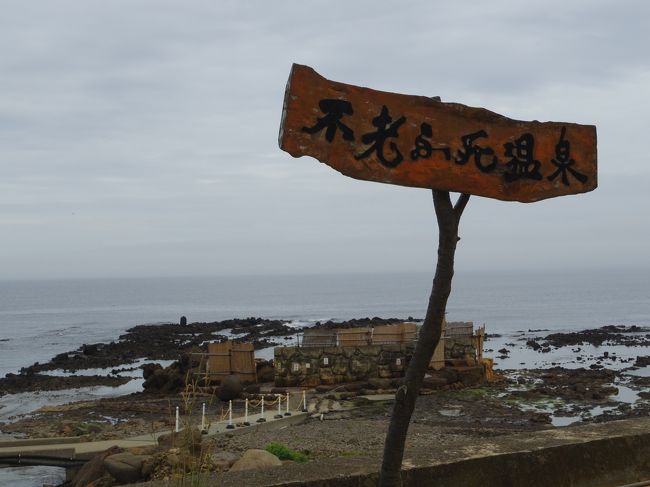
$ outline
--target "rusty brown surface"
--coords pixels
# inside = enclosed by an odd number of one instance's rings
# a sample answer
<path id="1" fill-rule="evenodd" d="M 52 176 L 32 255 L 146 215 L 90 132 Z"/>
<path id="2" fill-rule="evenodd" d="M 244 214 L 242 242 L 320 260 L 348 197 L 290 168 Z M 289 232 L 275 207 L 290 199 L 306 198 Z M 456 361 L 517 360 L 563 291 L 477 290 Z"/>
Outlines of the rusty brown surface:
<path id="1" fill-rule="evenodd" d="M 280 147 L 295 157 L 309 155 L 352 178 L 400 185 L 460 192 L 510 201 L 531 202 L 558 196 L 588 192 L 597 187 L 596 126 L 557 122 L 521 121 L 510 119 L 485 109 L 438 101 L 432 98 L 384 92 L 327 80 L 307 66 L 294 65 L 287 85 L 279 139 Z M 372 137 L 382 129 L 390 133 L 382 141 Z M 333 106 L 339 109 L 339 115 L 327 118 Z M 422 124 L 429 124 L 430 134 Z M 484 152 L 479 156 L 475 155 L 478 149 Z"/>

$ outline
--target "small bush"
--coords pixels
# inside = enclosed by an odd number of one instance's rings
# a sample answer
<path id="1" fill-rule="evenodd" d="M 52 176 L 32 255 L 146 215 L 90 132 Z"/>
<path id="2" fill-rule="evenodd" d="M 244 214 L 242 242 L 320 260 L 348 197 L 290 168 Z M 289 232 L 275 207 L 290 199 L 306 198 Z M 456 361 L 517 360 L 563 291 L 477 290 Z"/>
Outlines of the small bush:
<path id="1" fill-rule="evenodd" d="M 276 456 L 281 460 L 291 460 L 296 462 L 301 463 L 307 462 L 307 456 L 304 454 L 291 449 L 285 445 L 280 443 L 269 443 L 264 449 Z"/>

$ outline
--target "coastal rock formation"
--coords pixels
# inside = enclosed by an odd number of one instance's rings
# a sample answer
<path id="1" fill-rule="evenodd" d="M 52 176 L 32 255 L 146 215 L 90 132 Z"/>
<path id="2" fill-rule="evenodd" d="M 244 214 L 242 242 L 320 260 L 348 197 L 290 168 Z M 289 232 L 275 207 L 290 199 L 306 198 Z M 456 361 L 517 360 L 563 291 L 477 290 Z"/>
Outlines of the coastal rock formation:
<path id="1" fill-rule="evenodd" d="M 112 455 L 118 454 L 125 451 L 121 448 L 115 446 L 95 456 L 80 468 L 74 477 L 71 482 L 71 487 L 84 487 L 101 478 L 106 474 L 106 470 L 104 466 L 104 459 Z"/>
<path id="2" fill-rule="evenodd" d="M 245 452 L 240 459 L 233 464 L 230 470 L 235 471 L 258 469 L 281 466 L 282 462 L 274 455 L 265 450 L 255 449 L 250 449 Z"/>
<path id="3" fill-rule="evenodd" d="M 160 393 L 170 393 L 182 391 L 185 386 L 187 375 L 192 365 L 189 355 L 185 354 L 180 359 L 164 369 L 159 364 L 153 364 L 143 367 L 143 377 L 145 380 L 143 387 L 147 392 Z"/>
<path id="4" fill-rule="evenodd" d="M 229 401 L 235 399 L 240 396 L 243 391 L 243 387 L 241 379 L 238 375 L 233 374 L 225 377 L 221 382 L 217 391 L 217 397 L 222 401 Z"/>
<path id="5" fill-rule="evenodd" d="M 131 483 L 139 481 L 143 478 L 142 469 L 144 463 L 152 458 L 150 455 L 138 455 L 128 452 L 123 452 L 109 456 L 104 459 L 104 466 L 111 476 L 121 483 Z"/>

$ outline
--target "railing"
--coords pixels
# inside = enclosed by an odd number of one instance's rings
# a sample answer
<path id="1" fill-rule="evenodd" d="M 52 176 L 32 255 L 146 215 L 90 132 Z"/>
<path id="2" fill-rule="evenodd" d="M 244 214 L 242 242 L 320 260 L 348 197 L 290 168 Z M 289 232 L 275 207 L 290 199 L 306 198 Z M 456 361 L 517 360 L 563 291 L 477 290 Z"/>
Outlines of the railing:
<path id="1" fill-rule="evenodd" d="M 290 404 L 291 400 L 289 391 L 285 394 L 258 394 L 259 399 L 255 400 L 247 398 L 244 401 L 244 409 L 243 414 L 234 419 L 233 400 L 228 401 L 228 407 L 224 412 L 223 408 L 216 416 L 216 423 L 222 423 L 227 422 L 226 429 L 233 429 L 236 427 L 251 426 L 251 419 L 258 423 L 262 423 L 271 419 L 278 419 L 292 415 Z M 210 427 L 209 415 L 206 412 L 206 404 L 202 402 L 201 427 L 201 431 L 208 431 Z M 300 402 L 293 411 L 307 412 L 307 407 L 306 392 L 302 390 Z M 181 428 L 181 419 L 178 405 L 175 409 L 175 422 L 174 431 L 179 432 Z"/>

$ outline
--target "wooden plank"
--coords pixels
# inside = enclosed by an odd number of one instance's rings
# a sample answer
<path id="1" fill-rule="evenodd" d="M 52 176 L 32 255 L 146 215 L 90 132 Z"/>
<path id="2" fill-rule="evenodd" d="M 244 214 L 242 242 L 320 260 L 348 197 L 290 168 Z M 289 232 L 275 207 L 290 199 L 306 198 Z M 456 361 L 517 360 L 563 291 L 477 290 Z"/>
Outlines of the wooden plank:
<path id="1" fill-rule="evenodd" d="M 337 346 L 337 330 L 333 329 L 315 328 L 317 329 L 304 329 L 302 345 L 304 347 L 330 347 Z"/>
<path id="2" fill-rule="evenodd" d="M 451 337 L 468 337 L 472 336 L 473 332 L 473 322 L 450 322 L 447 323 L 444 336 Z"/>
<path id="3" fill-rule="evenodd" d="M 337 329 L 338 339 L 339 346 L 345 347 L 360 346 L 364 346 L 370 344 L 370 328 L 350 328 L 348 329 Z"/>
<path id="4" fill-rule="evenodd" d="M 415 342 L 417 335 L 417 323 L 403 323 L 403 343 Z"/>
<path id="5" fill-rule="evenodd" d="M 208 371 L 210 374 L 221 375 L 226 375 L 230 374 L 231 368 L 230 357 L 230 353 L 233 345 L 232 341 L 229 340 L 217 343 L 208 343 L 208 353 L 213 355 L 208 355 Z"/>
<path id="6" fill-rule="evenodd" d="M 352 178 L 401 185 L 467 193 L 510 201 L 530 202 L 558 196 L 588 192 L 597 187 L 596 126 L 562 122 L 516 121 L 482 108 L 471 107 L 455 103 L 445 103 L 433 98 L 384 92 L 328 80 L 318 74 L 310 67 L 294 64 L 287 84 L 279 140 L 280 147 L 294 157 L 311 156 Z"/>
<path id="7" fill-rule="evenodd" d="M 254 347 L 252 343 L 234 343 L 231 352 L 231 373 L 239 375 L 242 381 L 252 383 L 257 382 L 256 369 L 256 365 L 254 357 Z"/>
<path id="8" fill-rule="evenodd" d="M 384 325 L 375 326 L 372 335 L 372 343 L 376 345 L 383 344 L 400 344 L 404 342 L 404 326 L 403 322 L 398 324 Z"/>

